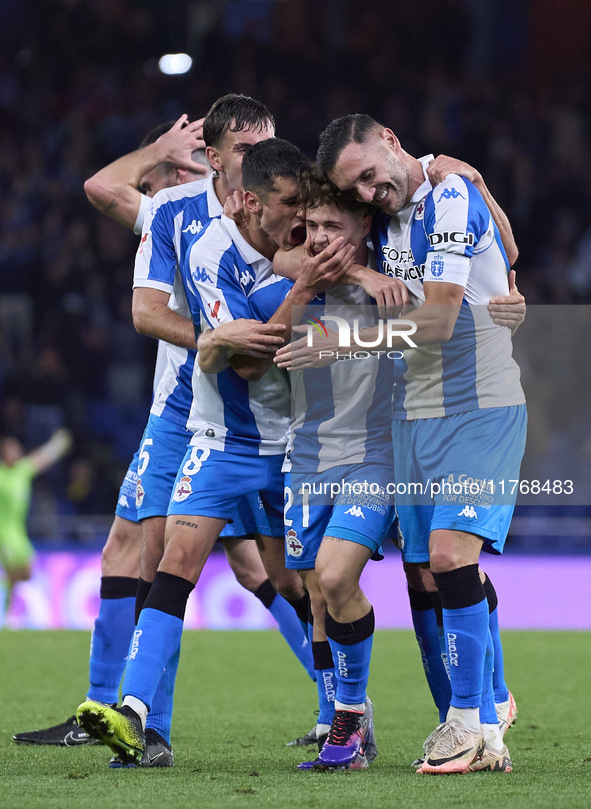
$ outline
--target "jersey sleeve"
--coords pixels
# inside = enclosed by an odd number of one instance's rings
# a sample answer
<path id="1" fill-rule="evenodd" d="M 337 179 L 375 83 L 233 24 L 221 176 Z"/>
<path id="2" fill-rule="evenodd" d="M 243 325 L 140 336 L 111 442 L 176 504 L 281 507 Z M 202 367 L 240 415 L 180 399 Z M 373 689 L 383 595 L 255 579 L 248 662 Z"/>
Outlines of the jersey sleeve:
<path id="1" fill-rule="evenodd" d="M 239 318 L 253 319 L 253 315 L 246 295 L 239 280 L 238 273 L 230 250 L 221 251 L 210 246 L 207 239 L 198 239 L 188 253 L 187 258 L 189 262 L 187 298 L 193 322 L 199 328 L 206 326 L 212 329 Z"/>
<path id="2" fill-rule="evenodd" d="M 141 287 L 149 287 L 169 293 L 173 292 L 175 275 L 177 267 L 177 258 L 174 241 L 174 222 L 170 207 L 166 202 L 166 198 L 161 202 L 158 194 L 150 202 L 145 216 L 141 239 L 136 255 L 134 271 L 134 288 Z"/>
<path id="3" fill-rule="evenodd" d="M 134 223 L 133 231 L 136 235 L 140 235 L 142 233 L 144 220 L 150 204 L 150 198 L 144 194 L 140 194 L 140 204 L 135 224 Z"/>
<path id="4" fill-rule="evenodd" d="M 426 259 L 424 281 L 445 282 L 466 287 L 470 270 L 470 262 L 476 248 L 489 230 L 490 213 L 480 193 L 471 182 L 454 174 L 450 174 L 443 182 L 435 187 L 426 199 L 424 222 L 429 243 Z"/>
<path id="5" fill-rule="evenodd" d="M 293 282 L 286 278 L 278 276 L 273 274 L 259 285 L 255 286 L 251 292 L 248 299 L 253 318 L 266 323 L 271 318 L 284 301 L 293 286 Z"/>

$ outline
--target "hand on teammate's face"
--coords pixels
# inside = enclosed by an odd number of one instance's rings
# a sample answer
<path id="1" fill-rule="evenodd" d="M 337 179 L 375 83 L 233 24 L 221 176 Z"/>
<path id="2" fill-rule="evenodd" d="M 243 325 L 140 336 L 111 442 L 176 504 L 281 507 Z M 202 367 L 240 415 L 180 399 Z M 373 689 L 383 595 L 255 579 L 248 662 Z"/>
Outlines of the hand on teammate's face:
<path id="1" fill-rule="evenodd" d="M 177 167 L 192 171 L 197 174 L 207 175 L 211 172 L 209 168 L 192 160 L 191 156 L 194 151 L 206 148 L 203 139 L 203 118 L 189 123 L 187 114 L 183 114 L 167 132 L 163 133 L 156 141 L 162 150 L 162 162 L 171 163 Z"/>
<path id="2" fill-rule="evenodd" d="M 304 257 L 302 258 L 301 269 L 298 279 L 303 285 L 318 292 L 324 291 L 334 286 L 353 264 L 355 253 L 355 246 L 345 243 L 341 236 L 336 239 L 316 256 L 313 252 L 309 236 L 304 245 Z"/>
<path id="3" fill-rule="evenodd" d="M 249 226 L 250 217 L 249 212 L 244 203 L 244 194 L 242 190 L 238 190 L 227 197 L 224 206 L 224 215 L 233 220 L 240 229 L 245 229 Z"/>

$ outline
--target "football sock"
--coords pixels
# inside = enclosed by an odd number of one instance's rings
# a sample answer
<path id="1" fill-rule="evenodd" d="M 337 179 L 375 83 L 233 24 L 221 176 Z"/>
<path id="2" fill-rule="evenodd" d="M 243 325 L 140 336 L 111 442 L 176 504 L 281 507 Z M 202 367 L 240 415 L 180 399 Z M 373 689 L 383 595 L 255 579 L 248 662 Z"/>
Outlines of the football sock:
<path id="1" fill-rule="evenodd" d="M 494 656 L 493 643 L 490 631 L 489 630 L 488 635 L 483 668 L 483 687 L 480 708 L 480 720 L 482 724 L 498 724 L 498 719 L 495 704 L 493 686 L 493 674 Z"/>
<path id="2" fill-rule="evenodd" d="M 478 708 L 461 708 L 450 706 L 447 717 L 447 721 L 457 720 L 471 729 L 475 731 L 480 730 L 481 726 Z"/>
<path id="3" fill-rule="evenodd" d="M 180 648 L 186 602 L 194 587 L 193 583 L 183 578 L 159 571 L 156 575 L 133 635 L 123 686 L 123 697 L 134 696 L 150 708 L 157 688 L 165 669 Z"/>
<path id="4" fill-rule="evenodd" d="M 134 616 L 135 592 L 137 588 L 137 579 L 129 577 L 109 577 L 101 577 L 99 613 L 95 621 L 92 635 L 89 668 L 90 687 L 87 694 L 88 699 L 111 704 L 118 702 L 119 687 L 125 667 L 127 655 L 134 627 Z"/>
<path id="5" fill-rule="evenodd" d="M 497 608 L 498 602 L 497 593 L 487 573 L 484 584 L 484 588 L 489 606 L 489 628 L 491 633 L 494 651 L 493 685 L 495 702 L 500 703 L 506 702 L 509 698 L 509 691 L 505 681 L 504 672 L 504 659 L 499 627 L 498 612 Z"/>
<path id="6" fill-rule="evenodd" d="M 310 599 L 307 591 L 302 598 L 296 600 L 286 599 L 291 605 L 295 611 L 300 622 L 304 633 L 309 639 L 308 630 L 308 616 L 310 612 Z"/>
<path id="7" fill-rule="evenodd" d="M 162 735 L 170 745 L 171 726 L 173 711 L 174 693 L 176 677 L 180 656 L 180 644 L 166 666 L 154 695 L 150 711 L 146 723 L 146 728 L 152 728 Z"/>
<path id="8" fill-rule="evenodd" d="M 488 637 L 488 605 L 478 571 L 478 564 L 473 564 L 442 573 L 432 573 L 440 594 L 443 608 L 443 620 L 445 633 L 452 694 L 451 705 L 457 708 L 479 708 L 481 702 L 484 662 Z"/>
<path id="9" fill-rule="evenodd" d="M 335 675 L 337 682 L 337 693 L 336 698 L 338 702 L 356 708 L 365 703 L 375 622 L 373 606 L 366 615 L 356 621 L 343 623 L 335 621 L 327 610 L 325 627 L 335 666 Z"/>
<path id="10" fill-rule="evenodd" d="M 432 695 L 439 712 L 439 721 L 443 722 L 446 718 L 451 696 L 451 688 L 448 674 L 441 655 L 440 636 L 437 620 L 430 593 L 415 590 L 409 586 L 408 590 L 411 609 L 412 620 L 426 678 Z"/>
<path id="11" fill-rule="evenodd" d="M 138 580 L 138 584 L 136 593 L 135 608 L 135 623 L 137 624 L 141 610 L 142 610 L 153 583 L 144 580 L 140 577 Z"/>
<path id="12" fill-rule="evenodd" d="M 332 654 L 328 641 L 311 641 L 319 703 L 319 713 L 317 721 L 317 725 L 331 725 L 335 709 L 336 687 L 335 672 Z"/>
<path id="13" fill-rule="evenodd" d="M 443 610 L 441 601 L 441 597 L 438 591 L 430 591 L 429 596 L 435 613 L 441 653 L 441 658 L 448 677 L 449 679 L 449 669 L 447 655 L 447 651 L 445 639 L 445 633 L 443 627 Z"/>
<path id="14" fill-rule="evenodd" d="M 278 625 L 280 631 L 287 643 L 307 672 L 314 681 L 314 665 L 308 638 L 296 613 L 294 608 L 288 601 L 278 594 L 270 580 L 266 579 L 257 589 L 254 594 L 272 614 Z"/>

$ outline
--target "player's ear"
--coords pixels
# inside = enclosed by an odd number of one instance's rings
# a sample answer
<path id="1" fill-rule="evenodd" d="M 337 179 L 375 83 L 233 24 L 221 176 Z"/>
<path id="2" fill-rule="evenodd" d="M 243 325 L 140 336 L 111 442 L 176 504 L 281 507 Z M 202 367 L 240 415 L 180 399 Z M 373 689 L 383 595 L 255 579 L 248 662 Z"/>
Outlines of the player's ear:
<path id="1" fill-rule="evenodd" d="M 390 128 L 384 128 L 381 133 L 381 137 L 384 142 L 394 150 L 396 151 L 400 149 L 400 141 Z"/>
<path id="2" fill-rule="evenodd" d="M 205 150 L 206 157 L 210 164 L 213 170 L 218 171 L 223 170 L 223 165 L 221 160 L 221 156 L 216 148 L 211 146 L 207 146 Z"/>
<path id="3" fill-rule="evenodd" d="M 252 192 L 248 191 L 244 191 L 244 204 L 246 209 L 251 213 L 256 215 L 260 215 L 262 211 L 262 204 L 258 196 Z"/>
<path id="4" fill-rule="evenodd" d="M 372 220 L 373 218 L 371 214 L 367 214 L 363 217 L 362 230 L 362 237 L 365 238 L 368 234 L 371 228 Z"/>

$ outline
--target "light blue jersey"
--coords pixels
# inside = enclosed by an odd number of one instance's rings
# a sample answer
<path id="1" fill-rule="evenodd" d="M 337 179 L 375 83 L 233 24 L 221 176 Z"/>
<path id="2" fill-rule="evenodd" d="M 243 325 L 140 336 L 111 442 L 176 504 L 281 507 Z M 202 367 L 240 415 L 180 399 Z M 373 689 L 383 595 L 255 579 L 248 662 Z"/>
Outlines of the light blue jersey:
<path id="1" fill-rule="evenodd" d="M 396 383 L 394 398 L 394 419 L 432 418 L 486 408 L 519 405 L 525 402 L 518 365 L 513 361 L 510 329 L 494 324 L 487 310 L 491 297 L 508 294 L 508 263 L 498 230 L 480 193 L 472 183 L 454 174 L 449 175 L 441 184 L 433 188 L 425 175 L 425 181 L 416 191 L 409 204 L 394 216 L 378 215 L 374 222 L 374 243 L 385 272 L 404 281 L 416 306 L 424 303 L 423 281 L 452 283 L 465 288 L 463 301 L 451 339 L 447 343 L 426 345 L 404 351 L 404 360 L 395 363 Z M 421 160 L 425 169 L 432 155 Z"/>
<path id="2" fill-rule="evenodd" d="M 239 455 L 275 455 L 284 453 L 289 425 L 290 393 L 288 375 L 273 365 L 259 381 L 246 381 L 230 367 L 217 374 L 203 374 L 196 363 L 193 378 L 194 397 L 187 427 L 194 433 L 191 443 L 197 446 Z M 258 287 L 275 283 L 281 285 L 285 280 L 273 275 L 272 262 L 247 243 L 232 220 L 223 216 L 220 220 L 212 221 L 202 237 L 194 241 L 186 258 L 183 273 L 187 281 L 187 295 L 195 328 L 205 331 L 240 318 L 252 319 L 254 315 L 248 301 Z"/>
<path id="3" fill-rule="evenodd" d="M 169 308 L 188 318 L 192 317 L 187 304 L 180 271 L 187 249 L 195 239 L 204 233 L 212 219 L 220 216 L 223 209 L 216 195 L 213 183 L 215 174 L 206 179 L 165 189 L 157 193 L 150 203 L 145 217 L 142 235 L 136 258 L 134 276 L 134 288 L 147 287 L 170 293 Z M 167 362 L 154 395 L 151 413 L 186 427 L 193 396 L 192 387 L 192 376 L 197 352 L 166 344 Z"/>

